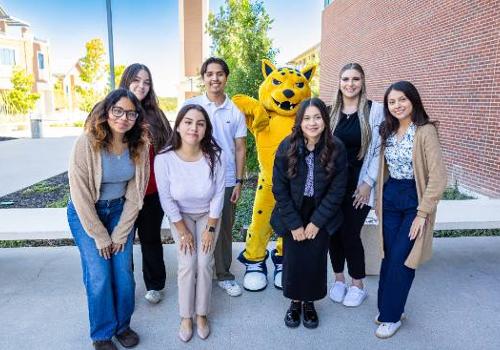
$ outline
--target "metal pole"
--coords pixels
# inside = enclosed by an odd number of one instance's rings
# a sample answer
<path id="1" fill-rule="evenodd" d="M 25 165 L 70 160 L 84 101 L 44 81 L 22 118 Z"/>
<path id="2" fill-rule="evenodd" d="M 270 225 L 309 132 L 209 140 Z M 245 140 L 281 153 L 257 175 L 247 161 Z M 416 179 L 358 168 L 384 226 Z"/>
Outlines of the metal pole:
<path id="1" fill-rule="evenodd" d="M 108 38 L 109 55 L 110 75 L 110 84 L 111 90 L 115 90 L 115 76 L 114 61 L 113 40 L 112 19 L 111 4 L 111 0 L 106 0 L 107 16 Z"/>

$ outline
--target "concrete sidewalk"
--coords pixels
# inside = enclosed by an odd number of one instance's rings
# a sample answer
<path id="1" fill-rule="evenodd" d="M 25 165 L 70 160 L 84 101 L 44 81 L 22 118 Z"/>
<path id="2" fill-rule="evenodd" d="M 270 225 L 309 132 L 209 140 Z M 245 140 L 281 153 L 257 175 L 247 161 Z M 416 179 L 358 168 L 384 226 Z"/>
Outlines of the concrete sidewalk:
<path id="1" fill-rule="evenodd" d="M 76 136 L 65 136 L 67 137 L 32 139 L 19 139 L 0 142 L 0 197 L 11 193 L 61 173 L 67 171 L 70 153 Z"/>
<path id="2" fill-rule="evenodd" d="M 212 333 L 206 342 L 195 337 L 185 346 L 177 337 L 179 320 L 178 315 L 176 279 L 176 258 L 173 244 L 165 246 L 167 273 L 166 299 L 157 306 L 150 305 L 142 298 L 145 292 L 141 271 L 140 247 L 134 247 L 136 270 L 136 309 L 131 325 L 141 335 L 141 343 L 136 349 L 178 349 L 184 347 L 192 349 L 416 349 L 500 349 L 500 336 L 498 329 L 500 322 L 500 237 L 470 238 L 436 239 L 433 260 L 419 269 L 406 308 L 408 318 L 396 336 L 388 340 L 379 340 L 373 334 L 376 328 L 373 319 L 377 312 L 376 303 L 377 277 L 368 277 L 366 281 L 370 296 L 363 305 L 356 309 L 348 309 L 325 298 L 317 304 L 321 325 L 314 331 L 301 327 L 292 331 L 284 326 L 283 319 L 288 303 L 279 291 L 270 286 L 265 291 L 258 293 L 245 292 L 240 298 L 229 298 L 217 285 L 213 288 L 212 311 L 210 318 Z M 82 283 L 79 255 L 76 247 L 32 248 L 0 249 L 0 350 L 32 349 L 91 349 L 88 331 L 86 300 Z M 232 269 L 241 283 L 243 271 L 242 265 L 235 261 Z M 239 254 L 243 244 L 234 244 L 233 255 Z"/>

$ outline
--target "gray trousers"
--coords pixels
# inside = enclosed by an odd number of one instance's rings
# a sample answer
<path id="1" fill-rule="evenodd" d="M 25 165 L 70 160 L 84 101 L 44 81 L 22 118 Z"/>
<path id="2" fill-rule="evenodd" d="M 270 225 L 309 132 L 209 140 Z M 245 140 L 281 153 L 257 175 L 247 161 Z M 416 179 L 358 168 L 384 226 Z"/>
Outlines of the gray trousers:
<path id="1" fill-rule="evenodd" d="M 230 280 L 234 280 L 235 276 L 229 271 L 232 261 L 232 232 L 235 216 L 235 210 L 236 206 L 230 200 L 234 187 L 225 187 L 224 204 L 220 222 L 220 230 L 214 253 L 215 261 L 216 276 L 218 281 Z"/>
<path id="2" fill-rule="evenodd" d="M 196 214 L 181 213 L 183 219 L 187 227 L 194 237 L 195 251 L 192 255 L 189 252 L 185 253 L 180 251 L 179 234 L 176 229 L 175 225 L 171 225 L 171 229 L 172 235 L 177 245 L 178 271 L 178 288 L 179 308 L 180 316 L 184 318 L 189 318 L 198 315 L 205 316 L 209 313 L 212 288 L 212 281 L 214 261 L 213 254 L 213 247 L 209 253 L 204 253 L 202 250 L 201 236 L 206 227 L 208 220 L 208 213 Z M 215 237 L 217 241 L 219 223 L 216 228 Z"/>

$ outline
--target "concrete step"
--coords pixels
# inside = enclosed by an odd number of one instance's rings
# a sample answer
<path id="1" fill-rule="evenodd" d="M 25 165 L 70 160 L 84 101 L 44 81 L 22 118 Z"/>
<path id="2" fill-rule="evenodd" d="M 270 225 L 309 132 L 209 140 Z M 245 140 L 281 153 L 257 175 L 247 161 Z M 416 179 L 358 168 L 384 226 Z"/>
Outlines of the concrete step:
<path id="1" fill-rule="evenodd" d="M 67 221 L 65 208 L 41 208 L 37 209 L 0 209 L 0 240 L 56 239 L 71 238 L 69 227 Z M 439 203 L 437 215 L 436 230 L 481 229 L 491 229 L 500 228 L 500 200 L 444 200 Z M 374 226 L 378 223 L 372 210 L 365 224 Z M 162 228 L 166 236 L 170 235 L 168 218 L 164 218 Z"/>

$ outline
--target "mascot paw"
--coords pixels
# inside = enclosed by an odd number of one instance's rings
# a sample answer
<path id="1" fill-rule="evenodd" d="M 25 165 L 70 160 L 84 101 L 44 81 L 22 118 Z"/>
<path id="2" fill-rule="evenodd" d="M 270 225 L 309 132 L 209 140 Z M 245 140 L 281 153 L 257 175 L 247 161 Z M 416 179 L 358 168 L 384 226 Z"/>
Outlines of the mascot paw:
<path id="1" fill-rule="evenodd" d="M 238 260 L 246 266 L 246 270 L 243 282 L 243 286 L 245 290 L 250 291 L 260 291 L 264 290 L 267 286 L 267 270 L 266 261 L 269 254 L 266 250 L 266 256 L 264 260 L 256 262 L 248 260 L 243 256 L 244 251 L 238 256 Z"/>
<path id="2" fill-rule="evenodd" d="M 282 262 L 283 258 L 284 257 L 276 255 L 277 253 L 276 249 L 274 249 L 271 254 L 271 257 L 275 267 L 274 274 L 274 286 L 278 289 L 282 289 L 282 281 L 283 261 Z"/>

